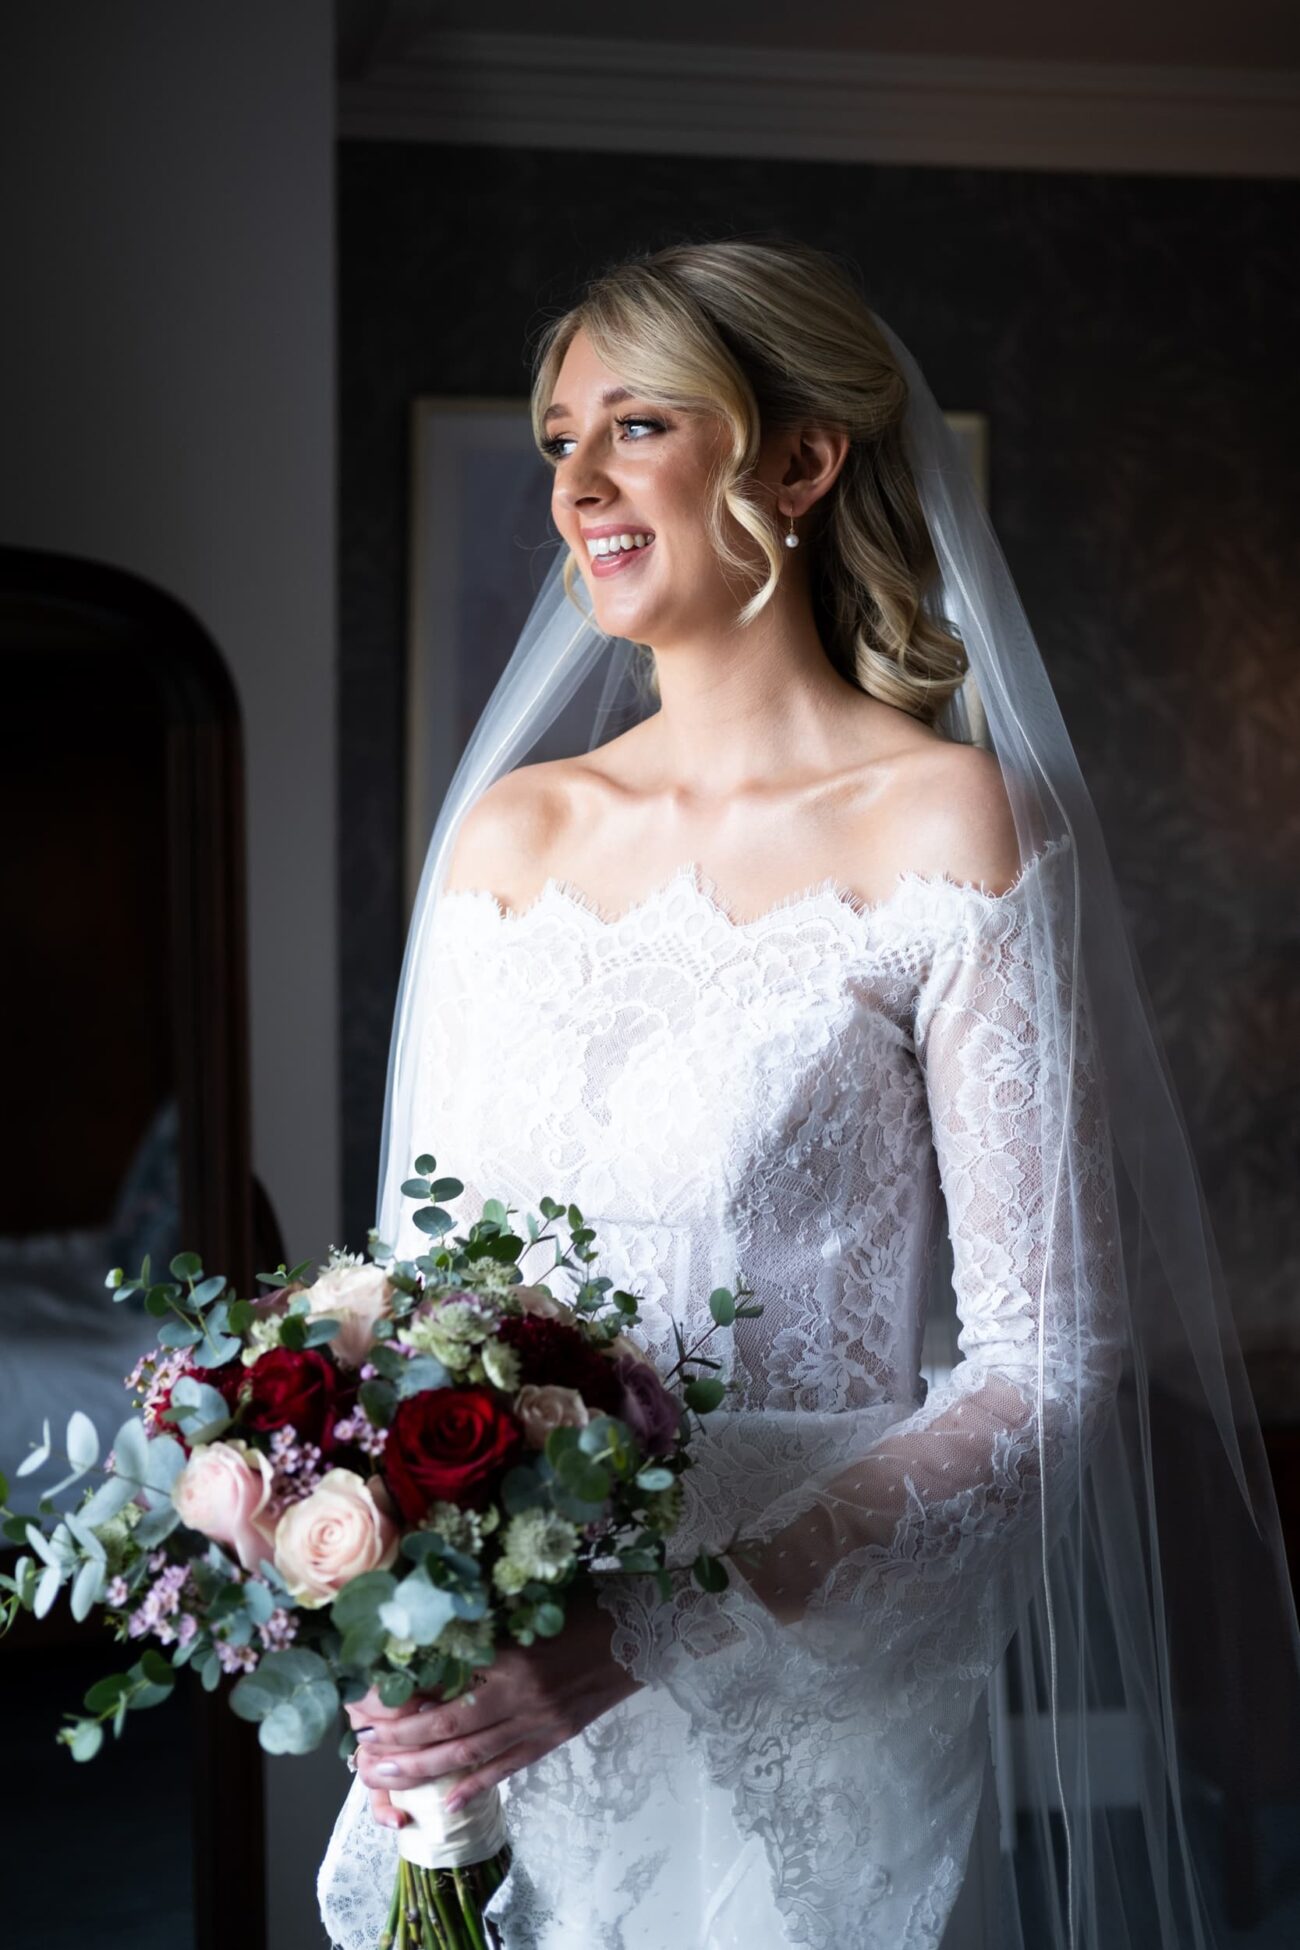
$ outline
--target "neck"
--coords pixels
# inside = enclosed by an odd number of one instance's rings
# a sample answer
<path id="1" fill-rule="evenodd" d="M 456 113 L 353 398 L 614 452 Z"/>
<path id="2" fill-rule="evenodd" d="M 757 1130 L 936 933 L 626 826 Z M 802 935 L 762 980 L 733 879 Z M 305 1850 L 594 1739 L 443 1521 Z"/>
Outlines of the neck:
<path id="1" fill-rule="evenodd" d="M 653 646 L 661 709 L 653 717 L 655 759 L 663 783 L 703 801 L 729 798 L 742 789 L 776 783 L 796 773 L 832 770 L 845 759 L 846 734 L 852 724 L 860 745 L 860 729 L 845 705 L 863 701 L 861 692 L 834 669 L 815 627 L 810 602 L 783 596 L 780 589 L 753 623 L 710 632 L 706 641 L 694 639 Z"/>

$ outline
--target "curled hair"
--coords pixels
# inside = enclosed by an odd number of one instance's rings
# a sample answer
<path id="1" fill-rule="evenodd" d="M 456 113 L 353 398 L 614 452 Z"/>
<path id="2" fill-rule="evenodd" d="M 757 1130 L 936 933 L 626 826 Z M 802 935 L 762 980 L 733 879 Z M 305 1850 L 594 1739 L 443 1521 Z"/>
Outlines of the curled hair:
<path id="1" fill-rule="evenodd" d="M 727 241 L 679 244 L 617 263 L 590 281 L 577 304 L 547 324 L 535 352 L 531 407 L 538 446 L 546 437 L 543 419 L 567 348 L 578 330 L 585 330 L 597 354 L 629 387 L 681 410 L 714 412 L 731 433 L 709 485 L 705 526 L 721 565 L 753 590 L 737 615 L 741 625 L 750 623 L 772 599 L 786 559 L 783 538 L 752 472 L 764 432 L 807 423 L 844 431 L 850 444 L 837 479 L 812 510 L 807 539 L 815 623 L 833 666 L 861 690 L 930 724 L 963 681 L 968 659 L 957 633 L 926 606 L 939 578 L 938 564 L 902 440 L 908 388 L 882 332 L 847 271 L 829 254 L 791 241 Z M 727 515 L 758 543 L 767 573 L 754 587 L 754 570 L 727 539 Z M 577 564 L 570 555 L 563 577 L 571 597 Z"/>

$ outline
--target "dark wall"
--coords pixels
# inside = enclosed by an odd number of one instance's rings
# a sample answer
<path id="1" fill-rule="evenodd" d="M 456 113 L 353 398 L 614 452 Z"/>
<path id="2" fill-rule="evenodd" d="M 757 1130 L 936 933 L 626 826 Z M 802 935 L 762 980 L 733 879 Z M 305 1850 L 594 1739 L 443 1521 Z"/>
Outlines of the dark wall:
<path id="1" fill-rule="evenodd" d="M 403 943 L 400 806 L 407 558 L 407 406 L 413 394 L 526 394 L 528 338 L 591 268 L 626 251 L 682 239 L 774 230 L 853 254 L 871 302 L 917 356 L 942 406 L 990 415 L 991 508 L 1100 811 L 1200 1160 L 1243 1326 L 1255 1335 L 1289 1312 L 1295 1334 L 1300 1225 L 1292 1183 L 1300 1142 L 1296 1073 L 1300 1036 L 1300 568 L 1292 539 L 1297 498 L 1296 235 L 1300 187 L 1294 184 L 342 143 L 339 154 L 341 429 L 340 872 L 343 1113 L 346 1239 L 359 1247 L 370 1223 L 391 1012 Z"/>

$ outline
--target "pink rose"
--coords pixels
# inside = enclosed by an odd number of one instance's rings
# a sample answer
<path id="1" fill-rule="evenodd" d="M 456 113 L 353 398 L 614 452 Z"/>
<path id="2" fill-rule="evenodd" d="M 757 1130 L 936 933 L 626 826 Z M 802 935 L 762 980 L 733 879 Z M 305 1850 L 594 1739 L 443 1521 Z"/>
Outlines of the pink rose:
<path id="1" fill-rule="evenodd" d="M 372 1263 L 346 1264 L 325 1270 L 307 1290 L 312 1316 L 338 1318 L 340 1330 L 328 1344 L 340 1361 L 353 1368 L 361 1367 L 373 1342 L 375 1322 L 388 1313 L 394 1291 L 384 1270 Z"/>
<path id="2" fill-rule="evenodd" d="M 590 1419 L 587 1408 L 577 1390 L 557 1385 L 526 1384 L 518 1391 L 513 1404 L 513 1411 L 523 1430 L 526 1442 L 535 1449 L 543 1449 L 549 1432 L 561 1426 L 586 1427 Z"/>
<path id="3" fill-rule="evenodd" d="M 271 1555 L 277 1519 L 267 1511 L 273 1488 L 272 1468 L 265 1454 L 241 1440 L 215 1441 L 196 1447 L 172 1487 L 172 1500 L 184 1523 L 218 1544 L 233 1550 L 241 1566 L 250 1572 Z"/>
<path id="4" fill-rule="evenodd" d="M 338 1468 L 327 1471 L 313 1491 L 284 1511 L 276 1531 L 274 1563 L 298 1603 L 311 1610 L 332 1602 L 343 1586 L 362 1573 L 389 1568 L 397 1555 L 400 1537 L 385 1490 L 377 1475 L 365 1481 L 353 1471 Z"/>

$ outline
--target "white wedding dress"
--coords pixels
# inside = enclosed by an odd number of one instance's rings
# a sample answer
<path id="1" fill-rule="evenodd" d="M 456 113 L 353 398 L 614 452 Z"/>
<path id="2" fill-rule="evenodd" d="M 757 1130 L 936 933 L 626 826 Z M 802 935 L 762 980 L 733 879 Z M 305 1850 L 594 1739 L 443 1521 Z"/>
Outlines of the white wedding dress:
<path id="1" fill-rule="evenodd" d="M 1068 1114 L 1081 1120 L 1094 1230 L 1051 1281 L 1041 1337 L 1039 1296 L 1050 1205 L 1043 1155 L 1052 1111 L 1025 935 L 1028 878 L 1068 871 L 1068 842 L 1053 841 L 997 896 L 942 876 L 902 875 L 888 900 L 864 906 L 829 880 L 751 920 L 731 919 L 697 868 L 687 866 L 621 916 L 605 917 L 556 880 L 518 913 L 477 889 L 442 896 L 430 993 L 420 999 L 422 1143 L 467 1184 L 455 1213 L 468 1226 L 488 1195 L 534 1212 L 543 1194 L 576 1202 L 596 1230 L 601 1270 L 642 1296 L 642 1336 L 665 1369 L 675 1361 L 674 1321 L 690 1343 L 710 1329 L 709 1291 L 744 1278 L 764 1313 L 709 1341 L 733 1387 L 687 1475 L 687 1525 L 669 1548 L 674 1565 L 744 1529 L 793 1520 L 766 1564 L 713 1599 L 681 1576 L 666 1602 L 649 1578 L 620 1577 L 608 1591 L 616 1654 L 645 1685 L 574 1738 L 503 1784 L 515 1865 L 490 1908 L 508 1950 L 917 1950 L 995 1944 L 997 1849 L 991 1851 L 987 1686 L 1040 1564 L 1039 1479 L 1070 1468 L 1103 1422 L 1115 1387 L 1112 1194 L 1106 1133 L 1085 1128 L 1094 1104 L 1085 1018 Z M 386 1915 L 396 1848 L 354 1783 L 320 1872 L 321 1913 L 339 1950 L 373 1950 Z M 964 1358 L 927 1398 L 920 1370 L 925 1313 L 946 1213 Z M 800 1601 L 793 1629 L 759 1600 L 794 1592 Z M 402 1256 L 423 1250 L 413 1226 L 396 1243 Z M 1042 1359 L 1042 1441 L 1033 1410 Z"/>

